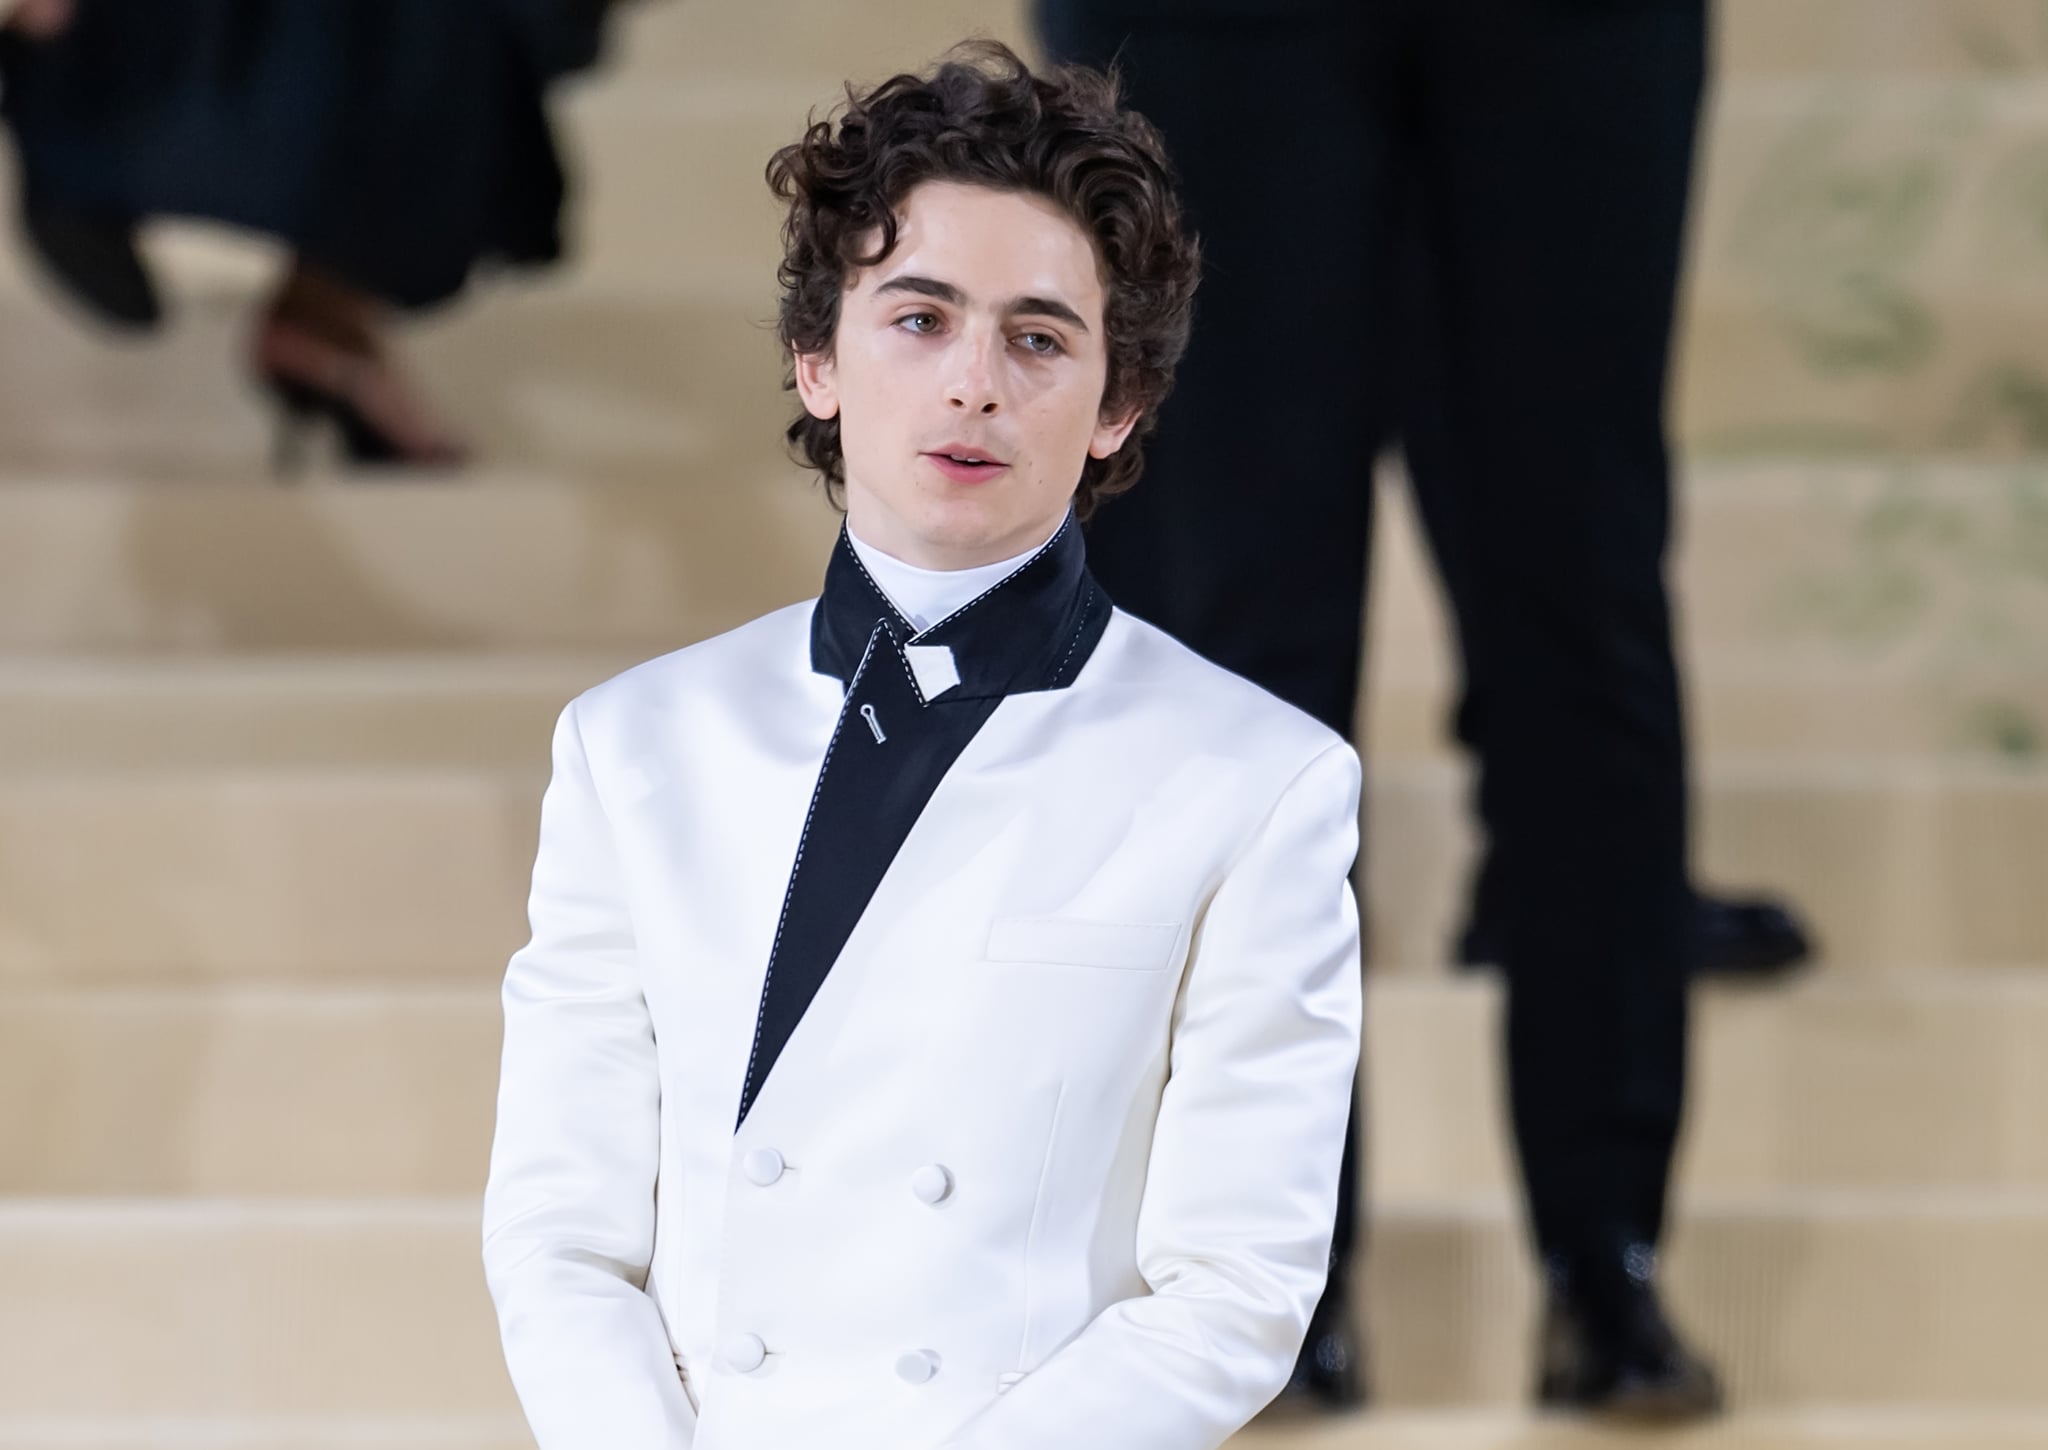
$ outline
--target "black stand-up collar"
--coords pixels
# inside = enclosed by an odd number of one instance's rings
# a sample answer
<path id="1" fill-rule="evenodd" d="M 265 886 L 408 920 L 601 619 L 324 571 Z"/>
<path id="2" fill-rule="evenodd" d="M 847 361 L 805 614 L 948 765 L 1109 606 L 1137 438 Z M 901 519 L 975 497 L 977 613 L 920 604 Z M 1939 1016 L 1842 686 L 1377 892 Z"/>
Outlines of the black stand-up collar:
<path id="1" fill-rule="evenodd" d="M 1081 531 L 1071 511 L 1052 538 L 1013 573 L 921 634 L 901 614 L 861 562 L 843 525 L 812 619 L 812 670 L 850 682 L 880 625 L 897 646 L 944 646 L 951 650 L 960 683 L 944 693 L 951 700 L 994 698 L 1013 693 L 1062 688 L 1073 680 L 1109 619 L 1110 603 L 1087 569 Z"/>

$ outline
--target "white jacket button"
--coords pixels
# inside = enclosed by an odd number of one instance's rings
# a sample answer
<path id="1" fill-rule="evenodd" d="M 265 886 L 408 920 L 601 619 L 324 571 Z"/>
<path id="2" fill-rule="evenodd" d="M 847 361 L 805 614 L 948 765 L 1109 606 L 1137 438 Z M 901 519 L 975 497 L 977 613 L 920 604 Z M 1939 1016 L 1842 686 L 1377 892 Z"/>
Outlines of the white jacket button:
<path id="1" fill-rule="evenodd" d="M 748 1152 L 743 1158 L 742 1171 L 753 1184 L 765 1187 L 773 1184 L 783 1175 L 785 1163 L 780 1153 L 772 1148 L 758 1148 Z"/>
<path id="2" fill-rule="evenodd" d="M 932 1164 L 918 1169 L 911 1179 L 911 1188 L 916 1197 L 927 1204 L 937 1204 L 949 1196 L 953 1187 L 953 1179 L 949 1170 L 942 1165 Z"/>
<path id="3" fill-rule="evenodd" d="M 896 1364 L 896 1372 L 901 1379 L 913 1384 L 922 1384 L 933 1378 L 939 1370 L 939 1356 L 930 1350 L 917 1350 L 902 1354 Z"/>
<path id="4" fill-rule="evenodd" d="M 723 1348 L 723 1358 L 728 1368 L 739 1373 L 749 1373 L 761 1366 L 766 1356 L 765 1344 L 758 1335 L 751 1333 L 741 1333 L 728 1338 Z"/>

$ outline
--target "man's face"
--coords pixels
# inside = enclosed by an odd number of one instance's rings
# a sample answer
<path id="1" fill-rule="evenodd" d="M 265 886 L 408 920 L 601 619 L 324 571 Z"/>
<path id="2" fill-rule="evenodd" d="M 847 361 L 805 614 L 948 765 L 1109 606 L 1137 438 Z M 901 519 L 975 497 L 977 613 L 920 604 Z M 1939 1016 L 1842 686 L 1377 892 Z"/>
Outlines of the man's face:
<path id="1" fill-rule="evenodd" d="M 845 289 L 832 353 L 796 357 L 798 393 L 813 416 L 840 418 L 849 524 L 865 542 L 919 567 L 954 570 L 999 561 L 1034 547 L 1053 531 L 1070 503 L 1086 459 L 1114 454 L 1136 419 L 1099 416 L 1106 375 L 1102 285 L 1091 240 L 1061 209 L 1040 196 L 930 181 L 911 190 L 903 205 L 897 246 L 880 264 L 860 271 Z"/>

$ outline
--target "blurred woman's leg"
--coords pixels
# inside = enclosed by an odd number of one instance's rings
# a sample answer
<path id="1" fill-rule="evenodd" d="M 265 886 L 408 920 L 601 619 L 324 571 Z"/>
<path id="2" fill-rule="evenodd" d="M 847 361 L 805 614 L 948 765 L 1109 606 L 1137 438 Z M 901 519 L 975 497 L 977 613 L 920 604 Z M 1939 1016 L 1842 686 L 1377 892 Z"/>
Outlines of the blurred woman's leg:
<path id="1" fill-rule="evenodd" d="M 0 26 L 14 31 L 31 40 L 51 39 L 62 33 L 71 23 L 75 9 L 75 0 L 14 0 L 13 4 L 0 12 Z"/>

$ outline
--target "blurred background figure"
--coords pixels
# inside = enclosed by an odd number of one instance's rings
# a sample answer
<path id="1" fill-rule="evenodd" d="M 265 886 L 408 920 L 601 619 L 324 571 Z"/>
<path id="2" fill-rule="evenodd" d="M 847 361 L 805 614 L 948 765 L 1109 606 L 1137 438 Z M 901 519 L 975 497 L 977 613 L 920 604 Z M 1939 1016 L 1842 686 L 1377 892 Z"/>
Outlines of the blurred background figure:
<path id="1" fill-rule="evenodd" d="M 1464 680 L 1455 733 L 1477 758 L 1485 851 L 1456 956 L 1506 968 L 1509 1093 L 1531 1227 L 1549 1287 L 1538 1369 L 1541 1403 L 1684 1415 L 1719 1407 L 1717 1376 L 1670 1328 L 1654 1279 L 1685 1074 L 1687 968 L 1774 972 L 1806 955 L 1802 929 L 1779 905 L 1699 897 L 1688 884 L 1686 757 L 1664 574 L 1671 494 L 1663 421 L 1668 358 L 1706 50 L 1704 0 L 1439 0 L 1365 5 L 1304 0 L 1039 0 L 1039 22 L 1052 55 L 1124 69 L 1132 102 L 1164 130 L 1206 251 L 1194 341 L 1162 420 L 1145 487 L 1109 505 L 1091 528 L 1091 559 L 1113 598 L 1350 736 L 1358 697 L 1375 458 L 1398 441 L 1456 626 Z M 1329 1285 L 1291 1388 L 1309 1402 L 1356 1404 L 1365 1391 L 1349 1281 L 1355 1214 L 1342 1206 Z"/>
<path id="2" fill-rule="evenodd" d="M 467 450 L 399 367 L 388 344 L 390 314 L 427 308 L 454 297 L 481 265 L 551 263 L 559 258 L 564 179 L 543 99 L 552 79 L 596 59 L 607 0 L 15 0 L 0 46 L 1 107 L 19 154 L 22 228 L 39 263 L 90 314 L 121 329 L 147 330 L 161 323 L 164 307 L 136 241 L 139 225 L 158 215 L 216 221 L 280 239 L 292 257 L 250 328 L 243 366 L 279 410 L 279 464 L 290 464 L 305 426 L 327 420 L 350 462 L 454 465 Z"/>

